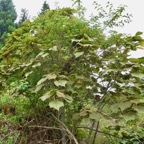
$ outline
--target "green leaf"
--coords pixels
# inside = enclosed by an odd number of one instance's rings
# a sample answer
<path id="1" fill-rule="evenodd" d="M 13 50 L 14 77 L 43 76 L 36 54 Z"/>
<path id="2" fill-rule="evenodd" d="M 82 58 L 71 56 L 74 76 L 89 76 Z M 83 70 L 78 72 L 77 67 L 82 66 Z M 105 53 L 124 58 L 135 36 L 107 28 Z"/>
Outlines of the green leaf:
<path id="1" fill-rule="evenodd" d="M 44 94 L 44 95 L 39 98 L 43 101 L 44 101 L 52 96 L 51 93 L 51 91 L 48 92 Z"/>
<path id="2" fill-rule="evenodd" d="M 129 112 L 122 115 L 122 116 L 125 120 L 126 122 L 131 121 L 136 119 L 136 113 L 134 112 Z"/>
<path id="3" fill-rule="evenodd" d="M 49 106 L 52 108 L 53 108 L 59 111 L 60 108 L 64 106 L 64 103 L 62 101 L 57 100 L 49 102 Z"/>
<path id="4" fill-rule="evenodd" d="M 143 40 L 141 36 L 139 35 L 137 35 L 132 38 L 136 41 L 142 41 Z"/>
<path id="5" fill-rule="evenodd" d="M 131 106 L 131 102 L 129 101 L 125 102 L 122 102 L 118 104 L 119 108 L 123 111 Z"/>
<path id="6" fill-rule="evenodd" d="M 137 111 L 139 113 L 144 114 L 144 106 L 142 105 L 138 105 L 136 106 L 137 105 L 133 106 L 133 109 Z"/>
<path id="7" fill-rule="evenodd" d="M 83 35 L 90 41 L 93 42 L 95 40 L 91 38 L 86 34 Z"/>
<path id="8" fill-rule="evenodd" d="M 60 81 L 56 81 L 53 83 L 57 86 L 60 86 L 65 87 L 65 86 L 67 83 L 67 81 L 65 80 L 58 80 Z"/>
<path id="9" fill-rule="evenodd" d="M 80 117 L 79 113 L 75 113 L 72 115 L 72 119 L 75 120 L 79 120 L 80 118 Z"/>
<path id="10" fill-rule="evenodd" d="M 142 35 L 144 33 L 139 31 L 138 32 L 137 31 L 135 35 Z"/>
<path id="11" fill-rule="evenodd" d="M 86 110 L 82 110 L 79 115 L 83 117 L 87 116 L 88 115 L 88 111 Z"/>
<path id="12" fill-rule="evenodd" d="M 129 101 L 131 102 L 131 103 L 136 105 L 140 103 L 140 100 L 138 99 L 134 99 Z"/>
<path id="13" fill-rule="evenodd" d="M 119 108 L 117 104 L 112 104 L 110 107 L 110 109 L 113 111 L 111 112 L 117 113 L 119 110 Z"/>
<path id="14" fill-rule="evenodd" d="M 90 80 L 82 75 L 76 75 L 75 77 L 78 79 L 86 81 L 90 81 Z"/>
<path id="15" fill-rule="evenodd" d="M 103 118 L 103 115 L 99 113 L 91 113 L 89 117 L 91 118 L 89 119 L 101 120 L 99 119 Z"/>
<path id="16" fill-rule="evenodd" d="M 132 73 L 131 75 L 134 77 L 136 77 L 140 79 L 143 79 L 144 78 L 144 74 L 142 73 Z"/>
<path id="17" fill-rule="evenodd" d="M 77 52 L 74 54 L 76 58 L 77 58 L 84 54 L 84 52 Z"/>
<path id="18" fill-rule="evenodd" d="M 87 125 L 85 124 L 90 125 L 91 125 L 91 120 L 88 118 L 84 118 L 82 119 L 81 120 L 81 124 L 83 125 Z"/>
<path id="19" fill-rule="evenodd" d="M 107 69 L 104 71 L 109 72 L 114 72 L 116 70 L 114 69 Z"/>

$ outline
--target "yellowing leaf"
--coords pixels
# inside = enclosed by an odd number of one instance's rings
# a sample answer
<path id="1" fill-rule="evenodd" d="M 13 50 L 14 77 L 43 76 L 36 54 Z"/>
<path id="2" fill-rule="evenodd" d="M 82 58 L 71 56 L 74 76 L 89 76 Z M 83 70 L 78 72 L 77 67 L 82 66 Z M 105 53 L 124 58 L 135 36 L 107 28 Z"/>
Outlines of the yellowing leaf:
<path id="1" fill-rule="evenodd" d="M 72 97 L 71 97 L 67 95 L 66 94 L 65 100 L 69 103 L 71 103 L 73 101 Z"/>
<path id="2" fill-rule="evenodd" d="M 55 74 L 50 73 L 49 75 L 48 73 L 47 77 L 46 75 L 47 79 L 51 80 L 52 79 L 56 79 L 57 75 Z"/>
<path id="3" fill-rule="evenodd" d="M 36 56 L 37 59 L 40 55 L 41 56 L 45 53 L 42 51 Z"/>
<path id="4" fill-rule="evenodd" d="M 44 85 L 45 84 L 41 84 L 37 86 L 36 85 L 35 93 L 36 93 L 41 90 Z"/>
<path id="5" fill-rule="evenodd" d="M 65 94 L 59 91 L 56 92 L 56 93 L 58 97 L 63 98 L 67 97 L 65 95 Z"/>
<path id="6" fill-rule="evenodd" d="M 93 42 L 95 40 L 91 38 L 86 34 L 83 35 L 90 41 Z"/>
<path id="7" fill-rule="evenodd" d="M 52 108 L 53 108 L 59 111 L 60 108 L 64 106 L 64 103 L 62 101 L 57 100 L 49 102 L 49 106 Z"/>
<path id="8" fill-rule="evenodd" d="M 31 73 L 32 75 L 32 71 L 25 74 L 26 79 Z"/>
<path id="9" fill-rule="evenodd" d="M 44 95 L 39 98 L 43 101 L 44 101 L 52 96 L 51 93 L 51 91 L 48 92 L 44 94 Z"/>
<path id="10" fill-rule="evenodd" d="M 47 80 L 47 77 L 45 77 L 41 79 L 37 82 L 37 86 L 41 84 Z"/>
<path id="11" fill-rule="evenodd" d="M 144 41 L 143 39 L 140 43 L 140 47 L 141 45 L 144 49 Z"/>
<path id="12" fill-rule="evenodd" d="M 53 47 L 48 50 L 57 51 L 57 46 L 53 46 Z"/>
<path id="13" fill-rule="evenodd" d="M 38 63 L 34 65 L 31 67 L 34 68 L 42 65 L 40 64 L 42 63 Z"/>
<path id="14" fill-rule="evenodd" d="M 40 79 L 37 83 L 37 86 L 43 83 L 47 80 L 50 79 L 48 80 L 54 79 L 58 76 L 55 74 L 50 74 L 46 75 L 44 78 Z"/>
<path id="15" fill-rule="evenodd" d="M 76 58 L 77 58 L 84 54 L 84 52 L 77 52 L 74 54 Z"/>
<path id="16" fill-rule="evenodd" d="M 78 43 L 80 46 L 85 47 L 92 47 L 94 45 L 90 44 L 86 44 Z"/>
<path id="17" fill-rule="evenodd" d="M 65 87 L 65 86 L 67 83 L 67 81 L 65 80 L 58 80 L 60 81 L 56 81 L 53 83 L 57 86 L 60 86 Z"/>
<path id="18" fill-rule="evenodd" d="M 81 42 L 83 40 L 81 39 L 72 39 L 72 42 Z"/>
<path id="19" fill-rule="evenodd" d="M 41 56 L 44 58 L 49 54 L 47 53 L 46 53 Z"/>

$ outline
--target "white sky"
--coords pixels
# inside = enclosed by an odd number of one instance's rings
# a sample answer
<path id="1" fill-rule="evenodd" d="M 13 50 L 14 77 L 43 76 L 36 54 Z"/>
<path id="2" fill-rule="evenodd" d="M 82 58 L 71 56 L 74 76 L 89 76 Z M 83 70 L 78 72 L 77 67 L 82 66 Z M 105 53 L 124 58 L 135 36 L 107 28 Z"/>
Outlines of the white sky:
<path id="1" fill-rule="evenodd" d="M 109 0 L 110 2 L 114 4 L 114 6 L 118 6 L 122 4 L 122 5 L 126 5 L 128 6 L 126 10 L 126 12 L 131 13 L 133 16 L 132 21 L 130 24 L 126 24 L 124 28 L 119 28 L 118 31 L 124 33 L 131 34 L 133 35 L 138 31 L 144 32 L 144 21 L 143 17 L 144 9 L 144 0 Z M 30 14 L 31 18 L 37 16 L 37 15 L 40 11 L 43 3 L 44 3 L 45 0 L 13 0 L 13 2 L 15 6 L 16 10 L 19 16 L 21 12 L 22 7 L 23 8 L 26 8 L 29 12 L 29 16 Z M 70 8 L 72 4 L 71 0 L 46 0 L 49 4 L 51 9 L 53 9 L 57 7 L 57 6 L 62 7 L 66 7 L 70 6 Z M 85 5 L 88 11 L 88 14 L 91 14 L 93 11 L 92 5 L 94 0 L 80 0 L 84 3 L 84 7 Z M 135 57 L 139 57 L 144 56 L 144 51 L 140 50 L 132 53 L 134 54 L 131 54 Z M 108 1 L 106 0 L 95 0 L 99 3 L 104 4 Z M 143 35 L 144 37 L 144 34 Z"/>

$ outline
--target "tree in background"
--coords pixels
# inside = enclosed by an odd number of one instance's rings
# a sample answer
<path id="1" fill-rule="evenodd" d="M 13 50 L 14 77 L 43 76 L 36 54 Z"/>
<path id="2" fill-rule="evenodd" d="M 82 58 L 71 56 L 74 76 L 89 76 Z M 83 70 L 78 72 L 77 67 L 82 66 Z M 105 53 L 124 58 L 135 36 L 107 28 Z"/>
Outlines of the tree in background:
<path id="1" fill-rule="evenodd" d="M 12 0 L 0 0 L 0 19 L 1 17 L 0 22 L 0 48 L 4 43 L 6 36 L 7 38 L 7 33 L 12 32 L 15 28 L 14 20 L 15 21 L 17 17 L 17 16 L 15 8 L 13 3 Z"/>
<path id="2" fill-rule="evenodd" d="M 27 20 L 28 20 L 29 15 L 28 14 L 28 10 L 23 8 L 21 10 L 21 14 L 20 18 L 19 23 L 20 24 L 26 21 Z"/>
<path id="3" fill-rule="evenodd" d="M 50 9 L 49 5 L 45 0 L 42 6 L 42 8 L 40 14 L 42 14 L 46 12 L 47 10 L 51 10 Z"/>

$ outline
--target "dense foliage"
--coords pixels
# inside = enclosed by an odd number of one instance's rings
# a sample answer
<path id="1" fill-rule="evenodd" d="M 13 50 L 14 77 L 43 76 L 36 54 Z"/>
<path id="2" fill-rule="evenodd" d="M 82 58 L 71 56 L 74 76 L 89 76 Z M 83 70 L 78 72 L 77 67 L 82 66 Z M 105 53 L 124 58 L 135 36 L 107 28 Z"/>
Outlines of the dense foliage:
<path id="1" fill-rule="evenodd" d="M 21 126 L 15 130 L 18 135 L 17 142 L 29 143 L 34 140 L 42 142 L 43 141 L 55 142 L 70 143 L 81 143 L 90 144 L 106 142 L 104 143 L 130 143 L 132 140 L 135 144 L 143 140 L 143 126 L 140 120 L 144 109 L 144 89 L 143 91 L 144 83 L 144 58 L 133 59 L 129 57 L 129 52 L 136 49 L 144 41 L 141 37 L 142 32 L 138 32 L 133 36 L 115 32 L 110 30 L 107 36 L 104 30 L 109 27 L 123 25 L 123 21 L 118 21 L 123 15 L 124 7 L 120 7 L 111 13 L 111 9 L 108 14 L 102 10 L 101 15 L 95 16 L 89 21 L 73 16 L 78 12 L 74 9 L 66 8 L 54 10 L 50 10 L 36 18 L 33 22 L 27 21 L 23 23 L 21 27 L 13 32 L 6 42 L 5 47 L 0 51 L 2 60 L 0 65 L 1 91 L 1 106 L 9 105 L 15 107 L 18 121 Z M 103 18 L 102 11 L 108 19 L 102 23 L 100 19 Z M 138 131 L 134 131 L 135 126 L 136 123 Z M 129 17 L 127 14 L 126 19 L 129 23 Z M 47 130 L 41 132 L 39 128 Z M 106 6 L 111 8 L 111 3 Z M 103 134 L 107 138 L 102 138 Z M 130 133 L 135 132 L 134 135 Z"/>
<path id="2" fill-rule="evenodd" d="M 1 17 L 0 22 L 0 45 L 4 44 L 4 40 L 6 36 L 7 33 L 12 32 L 15 28 L 15 26 L 14 21 L 15 21 L 17 16 L 14 5 L 13 4 L 12 0 L 0 0 L 0 19 Z"/>

